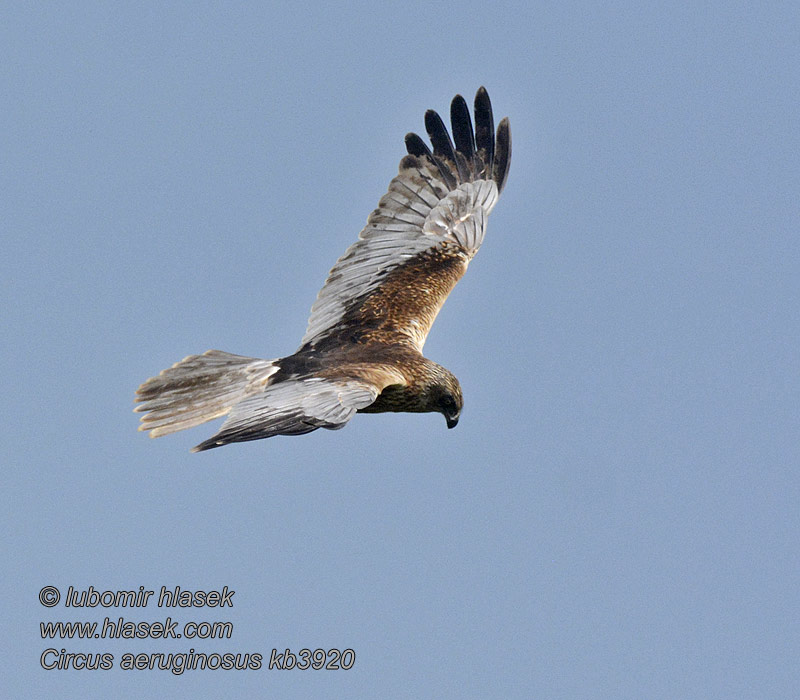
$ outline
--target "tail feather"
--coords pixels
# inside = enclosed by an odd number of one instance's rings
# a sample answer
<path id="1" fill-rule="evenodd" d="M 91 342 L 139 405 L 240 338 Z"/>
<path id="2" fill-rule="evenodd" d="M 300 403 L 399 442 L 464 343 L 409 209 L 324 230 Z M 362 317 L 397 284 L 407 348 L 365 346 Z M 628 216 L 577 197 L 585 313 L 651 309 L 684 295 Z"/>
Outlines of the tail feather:
<path id="1" fill-rule="evenodd" d="M 228 414 L 233 406 L 246 397 L 263 390 L 271 376 L 279 369 L 275 362 L 237 355 L 216 350 L 210 350 L 203 354 L 189 356 L 145 382 L 138 388 L 135 412 L 144 412 L 139 430 L 150 431 L 150 437 L 157 437 L 195 426 Z"/>

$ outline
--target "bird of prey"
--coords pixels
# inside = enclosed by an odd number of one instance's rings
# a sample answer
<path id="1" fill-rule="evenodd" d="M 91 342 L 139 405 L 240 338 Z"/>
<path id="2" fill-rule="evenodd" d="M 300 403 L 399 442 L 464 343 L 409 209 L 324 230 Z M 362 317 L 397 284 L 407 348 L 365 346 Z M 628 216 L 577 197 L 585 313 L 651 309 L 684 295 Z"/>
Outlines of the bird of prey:
<path id="1" fill-rule="evenodd" d="M 287 357 L 270 361 L 213 350 L 188 357 L 144 382 L 137 391 L 137 411 L 145 413 L 140 428 L 155 437 L 192 427 L 221 416 L 228 416 L 217 433 L 192 449 L 199 452 L 231 443 L 342 427 L 358 412 L 442 412 L 450 429 L 458 423 L 463 402 L 460 384 L 452 372 L 422 356 L 423 345 L 439 310 L 483 242 L 487 218 L 504 187 L 509 169 L 511 149 L 509 121 L 504 117 L 495 133 L 490 99 L 484 87 L 479 89 L 474 100 L 474 130 L 467 102 L 458 94 L 451 103 L 452 141 L 440 116 L 430 109 L 424 116 L 432 151 L 416 133 L 407 134 L 405 143 L 408 154 L 401 159 L 398 172 L 356 241 L 336 263 L 316 299 L 299 350 Z"/>

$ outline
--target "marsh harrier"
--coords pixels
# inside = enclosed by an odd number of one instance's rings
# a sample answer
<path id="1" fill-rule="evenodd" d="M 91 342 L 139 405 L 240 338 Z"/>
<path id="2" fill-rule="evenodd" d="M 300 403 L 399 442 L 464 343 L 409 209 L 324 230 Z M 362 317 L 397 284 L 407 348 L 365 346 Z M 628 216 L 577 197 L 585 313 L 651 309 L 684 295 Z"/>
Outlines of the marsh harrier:
<path id="1" fill-rule="evenodd" d="M 450 429 L 458 423 L 463 401 L 459 382 L 450 371 L 422 356 L 423 345 L 440 308 L 483 242 L 487 218 L 507 182 L 511 149 L 509 122 L 505 117 L 494 131 L 491 103 L 485 88 L 480 88 L 474 102 L 475 130 L 466 102 L 459 94 L 451 103 L 452 141 L 440 116 L 430 109 L 424 116 L 433 151 L 413 132 L 404 138 L 408 153 L 400 162 L 399 171 L 355 242 L 334 265 L 312 308 L 307 330 L 296 353 L 282 359 L 264 360 L 213 350 L 186 358 L 139 386 L 135 411 L 144 412 L 140 428 L 156 438 L 227 415 L 218 433 L 192 449 L 198 452 L 230 443 L 286 435 L 304 434 L 320 428 L 341 429 L 356 412 L 442 412 Z"/>

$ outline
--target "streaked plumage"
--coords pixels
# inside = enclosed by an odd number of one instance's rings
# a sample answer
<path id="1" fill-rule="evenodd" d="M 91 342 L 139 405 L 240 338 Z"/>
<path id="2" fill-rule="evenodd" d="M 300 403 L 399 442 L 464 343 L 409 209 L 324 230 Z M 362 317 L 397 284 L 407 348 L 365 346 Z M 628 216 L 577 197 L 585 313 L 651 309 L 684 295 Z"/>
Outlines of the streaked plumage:
<path id="1" fill-rule="evenodd" d="M 428 110 L 424 122 L 433 147 L 432 152 L 417 134 L 406 135 L 407 154 L 400 162 L 399 171 L 356 241 L 336 263 L 312 308 L 307 329 L 296 354 L 270 362 L 214 350 L 190 356 L 142 384 L 137 391 L 137 411 L 145 413 L 140 428 L 157 437 L 228 415 L 219 432 L 193 449 L 197 452 L 230 443 L 283 435 L 305 434 L 318 428 L 339 429 L 357 412 L 441 412 L 451 428 L 457 423 L 463 402 L 459 381 L 446 369 L 422 356 L 423 345 L 438 312 L 483 242 L 486 220 L 507 180 L 511 152 L 509 122 L 503 118 L 495 133 L 489 96 L 482 87 L 475 97 L 475 129 L 465 99 L 456 95 L 451 105 L 452 141 L 438 113 Z"/>

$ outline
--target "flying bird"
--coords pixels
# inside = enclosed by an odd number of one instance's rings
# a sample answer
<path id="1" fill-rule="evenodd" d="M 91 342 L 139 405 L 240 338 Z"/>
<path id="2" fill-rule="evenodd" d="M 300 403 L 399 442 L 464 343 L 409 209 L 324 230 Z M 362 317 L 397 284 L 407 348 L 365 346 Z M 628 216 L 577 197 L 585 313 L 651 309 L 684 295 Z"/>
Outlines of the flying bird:
<path id="1" fill-rule="evenodd" d="M 356 241 L 336 263 L 314 303 L 300 348 L 288 357 L 270 361 L 213 350 L 187 357 L 139 386 L 135 411 L 144 412 L 139 429 L 158 437 L 227 415 L 220 431 L 191 450 L 202 451 L 231 443 L 285 435 L 303 435 L 319 428 L 340 429 L 358 412 L 440 412 L 451 429 L 458 423 L 463 403 L 461 386 L 452 372 L 422 356 L 423 345 L 439 310 L 483 242 L 487 218 L 504 187 L 509 169 L 511 149 L 509 121 L 502 118 L 495 133 L 491 104 L 486 90 L 481 86 L 474 99 L 474 130 L 467 102 L 458 94 L 451 103 L 452 140 L 440 116 L 430 109 L 425 115 L 425 125 L 433 150 L 414 132 L 404 137 L 408 154 L 401 159 L 398 172 Z"/>

